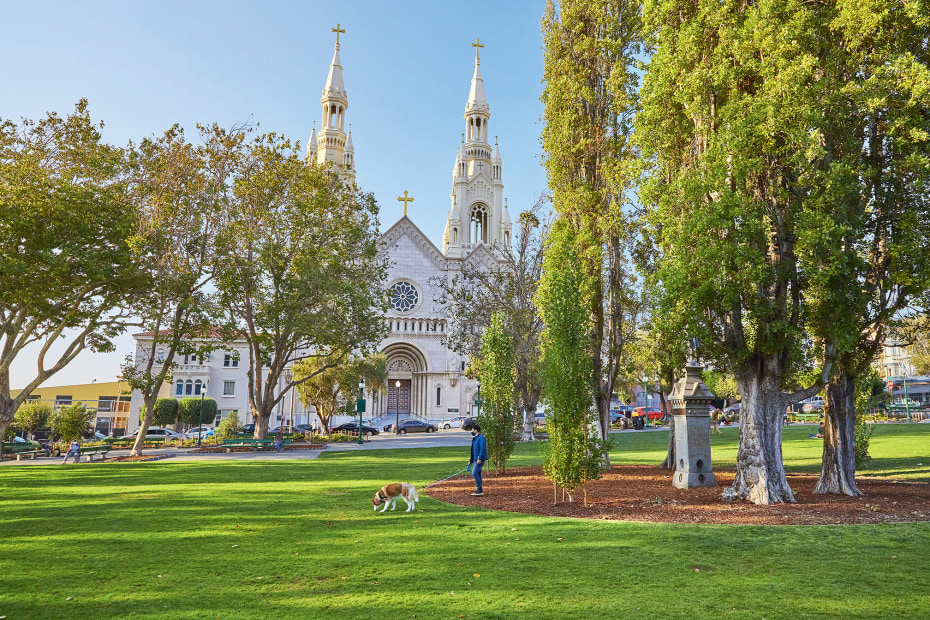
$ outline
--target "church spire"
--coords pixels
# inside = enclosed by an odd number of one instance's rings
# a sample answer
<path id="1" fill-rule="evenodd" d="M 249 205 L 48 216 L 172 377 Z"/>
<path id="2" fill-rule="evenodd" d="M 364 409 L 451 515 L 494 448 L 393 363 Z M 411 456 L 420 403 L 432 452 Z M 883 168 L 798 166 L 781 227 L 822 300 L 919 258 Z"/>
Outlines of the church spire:
<path id="1" fill-rule="evenodd" d="M 466 114 L 473 110 L 480 110 L 489 113 L 489 107 L 486 98 L 483 80 L 480 71 L 480 50 L 485 45 L 480 43 L 480 39 L 476 39 L 476 42 L 471 45 L 476 48 L 475 67 L 470 89 L 469 98 L 466 107 Z"/>
<path id="2" fill-rule="evenodd" d="M 317 137 L 316 159 L 317 163 L 333 162 L 343 167 L 350 180 L 355 178 L 354 151 L 350 137 L 346 131 L 346 111 L 348 107 L 348 100 L 343 78 L 343 68 L 341 64 L 339 35 L 347 32 L 338 23 L 336 28 L 331 29 L 336 35 L 334 54 L 321 98 L 322 116 L 322 125 Z M 308 160 L 310 157 L 310 149 L 308 144 Z"/>

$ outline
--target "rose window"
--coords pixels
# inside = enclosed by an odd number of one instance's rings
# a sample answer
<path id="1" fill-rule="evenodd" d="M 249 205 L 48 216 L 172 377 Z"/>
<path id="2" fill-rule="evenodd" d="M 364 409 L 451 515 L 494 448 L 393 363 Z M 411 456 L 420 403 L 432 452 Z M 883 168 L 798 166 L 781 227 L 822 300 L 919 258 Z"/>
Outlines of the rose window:
<path id="1" fill-rule="evenodd" d="M 411 283 L 402 281 L 396 283 L 390 287 L 391 295 L 391 308 L 398 312 L 404 313 L 412 311 L 419 304 L 419 293 L 416 287 Z"/>

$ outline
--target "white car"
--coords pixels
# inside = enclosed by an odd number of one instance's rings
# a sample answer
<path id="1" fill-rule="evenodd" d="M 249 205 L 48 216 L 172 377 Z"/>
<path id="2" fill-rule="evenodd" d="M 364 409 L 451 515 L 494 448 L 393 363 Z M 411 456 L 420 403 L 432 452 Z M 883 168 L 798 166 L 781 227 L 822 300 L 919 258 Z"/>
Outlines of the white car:
<path id="1" fill-rule="evenodd" d="M 184 437 L 181 434 L 169 429 L 158 427 L 149 427 L 145 438 L 146 440 L 169 439 L 180 439 Z M 135 439 L 138 435 L 138 428 L 133 433 L 120 437 L 120 439 Z"/>
<path id="2" fill-rule="evenodd" d="M 199 427 L 190 430 L 183 434 L 184 438 L 188 440 L 191 439 L 205 438 L 211 436 L 215 433 L 215 429 L 208 427 Z"/>

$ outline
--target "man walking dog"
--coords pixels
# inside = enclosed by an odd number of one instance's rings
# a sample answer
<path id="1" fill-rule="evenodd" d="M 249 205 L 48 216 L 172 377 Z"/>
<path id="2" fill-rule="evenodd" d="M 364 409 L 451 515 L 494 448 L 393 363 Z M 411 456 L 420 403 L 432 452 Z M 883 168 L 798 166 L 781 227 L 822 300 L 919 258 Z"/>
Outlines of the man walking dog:
<path id="1" fill-rule="evenodd" d="M 481 432 L 480 426 L 476 424 L 472 430 L 472 435 L 471 452 L 468 470 L 471 471 L 476 484 L 477 490 L 470 495 L 474 496 L 483 496 L 483 489 L 482 470 L 484 462 L 487 460 L 488 456 L 486 438 Z"/>

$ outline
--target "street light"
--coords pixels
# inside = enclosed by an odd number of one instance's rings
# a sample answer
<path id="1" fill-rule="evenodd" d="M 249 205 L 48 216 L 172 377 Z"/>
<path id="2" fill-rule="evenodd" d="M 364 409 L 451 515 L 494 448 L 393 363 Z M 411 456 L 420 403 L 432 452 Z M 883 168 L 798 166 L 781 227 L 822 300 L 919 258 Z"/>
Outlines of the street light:
<path id="1" fill-rule="evenodd" d="M 289 367 L 284 369 L 282 373 L 285 384 L 285 389 L 289 389 L 291 392 L 290 414 L 289 429 L 292 434 L 294 431 L 294 423 L 293 419 L 294 409 L 294 391 L 291 385 L 293 378 L 293 369 Z"/>
<path id="2" fill-rule="evenodd" d="M 395 434 L 399 434 L 399 390 L 401 383 L 399 379 L 395 383 L 395 425 L 394 430 Z"/>
<path id="3" fill-rule="evenodd" d="M 365 411 L 366 407 L 365 397 L 364 399 L 365 380 L 363 376 L 359 383 L 359 397 L 357 401 L 357 410 L 359 417 L 359 425 L 358 429 L 359 435 L 358 444 L 363 445 L 362 430 L 363 423 L 362 419 L 362 415 Z"/>
<path id="4" fill-rule="evenodd" d="M 906 416 L 906 421 L 910 423 L 911 419 L 909 408 L 909 401 L 907 389 L 907 371 L 906 367 L 902 370 L 904 397 Z"/>
<path id="5" fill-rule="evenodd" d="M 199 448 L 201 445 L 202 439 L 203 417 L 203 413 L 204 399 L 208 382 L 206 380 L 201 386 L 201 401 L 200 406 L 199 417 L 200 423 L 198 427 L 198 439 L 197 444 Z"/>

